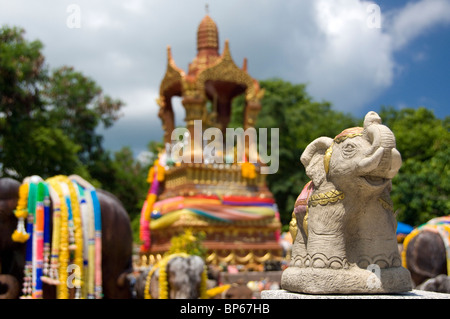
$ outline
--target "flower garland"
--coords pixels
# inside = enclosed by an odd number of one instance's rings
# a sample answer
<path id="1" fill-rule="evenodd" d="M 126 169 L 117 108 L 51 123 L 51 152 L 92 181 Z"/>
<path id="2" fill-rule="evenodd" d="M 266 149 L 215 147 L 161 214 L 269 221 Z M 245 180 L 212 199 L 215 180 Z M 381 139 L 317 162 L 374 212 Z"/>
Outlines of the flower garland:
<path id="1" fill-rule="evenodd" d="M 141 252 L 145 252 L 149 250 L 150 246 L 150 227 L 151 213 L 153 209 L 153 206 L 156 201 L 159 187 L 159 183 L 164 181 L 165 175 L 165 168 L 160 164 L 159 160 L 155 160 L 154 165 L 150 168 L 147 179 L 147 182 L 151 184 L 151 186 L 148 193 L 141 212 L 140 227 L 140 239 L 144 242 L 141 246 Z"/>
<path id="2" fill-rule="evenodd" d="M 68 177 L 60 175 L 50 178 L 45 182 L 38 176 L 26 178 L 19 188 L 19 199 L 14 213 L 18 220 L 18 226 L 12 236 L 13 241 L 26 243 L 23 294 L 21 298 L 30 298 L 37 299 L 42 298 L 42 288 L 44 283 L 57 286 L 57 299 L 69 299 L 68 270 L 69 263 L 76 265 L 74 276 L 75 298 L 83 298 L 87 295 L 84 283 L 87 277 L 91 287 L 90 298 L 102 298 L 101 249 L 101 216 L 100 205 L 94 187 L 77 176 Z M 85 269 L 91 269 L 89 276 L 85 274 Z M 50 231 L 51 221 L 53 217 L 53 232 Z M 53 216 L 51 216 L 51 207 L 53 203 Z M 87 186 L 88 191 L 84 190 L 83 186 Z M 89 242 L 83 238 L 88 238 Z"/>
<path id="3" fill-rule="evenodd" d="M 59 230 L 59 256 L 58 260 L 59 262 L 58 273 L 59 283 L 57 287 L 57 299 L 68 299 L 69 295 L 68 288 L 66 284 L 68 276 L 67 275 L 67 270 L 68 268 L 70 255 L 69 250 L 69 227 L 68 223 L 69 213 L 66 199 L 64 198 L 64 194 L 62 186 L 60 183 L 58 176 L 48 179 L 47 181 L 55 191 L 59 199 L 60 209 L 60 222 L 59 229 L 55 229 L 57 231 Z"/>
<path id="4" fill-rule="evenodd" d="M 255 179 L 257 175 L 256 174 L 256 168 L 254 164 L 249 162 L 245 162 L 241 164 L 241 171 L 242 177 L 250 179 Z"/>
<path id="5" fill-rule="evenodd" d="M 60 236 L 61 214 L 61 204 L 60 199 L 53 187 L 50 187 L 49 188 L 49 196 L 53 204 L 53 228 L 51 236 L 51 240 L 50 259 L 49 269 L 44 271 L 44 276 L 42 280 L 47 283 L 51 285 L 59 285 L 58 268 L 59 270 L 59 256 Z M 51 185 L 47 180 L 48 185 L 51 186 Z M 47 233 L 50 233 L 49 229 Z M 49 243 L 50 239 L 47 239 Z M 46 226 L 49 227 L 50 225 Z M 47 235 L 50 236 L 50 234 Z"/>
<path id="6" fill-rule="evenodd" d="M 169 299 L 169 293 L 167 275 L 167 265 L 170 260 L 171 259 L 180 256 L 184 257 L 188 255 L 186 254 L 180 253 L 182 254 L 176 254 L 170 255 L 163 259 L 161 261 L 159 273 L 159 282 L 158 280 L 159 286 L 159 299 Z"/>
<path id="7" fill-rule="evenodd" d="M 152 267 L 147 275 L 145 284 L 144 293 L 144 299 L 152 299 L 150 292 L 150 287 L 151 279 L 154 273 L 159 267 L 159 263 L 158 263 Z"/>
<path id="8" fill-rule="evenodd" d="M 227 290 L 231 288 L 231 284 L 226 284 L 224 285 L 215 287 L 208 290 L 206 292 L 208 298 L 212 298 L 220 294 L 222 294 L 227 291 Z"/>
<path id="9" fill-rule="evenodd" d="M 13 241 L 21 243 L 26 243 L 25 248 L 25 261 L 22 299 L 34 298 L 37 299 L 42 298 L 42 284 L 41 277 L 43 273 L 44 219 L 45 210 L 44 205 L 45 189 L 46 185 L 42 181 L 40 177 L 36 176 L 30 179 L 31 182 L 22 183 L 19 189 L 19 199 L 14 213 L 18 220 L 17 228 L 11 236 Z M 25 229 L 25 217 L 27 222 Z"/>
<path id="10" fill-rule="evenodd" d="M 29 189 L 29 184 L 22 184 L 19 189 L 19 197 L 17 206 L 14 212 L 15 215 L 18 219 L 17 229 L 13 233 L 11 237 L 13 241 L 23 243 L 27 241 L 30 235 L 26 232 L 25 225 L 25 220 L 28 214 L 27 205 L 27 201 Z"/>
<path id="11" fill-rule="evenodd" d="M 101 299 L 103 295 L 102 284 L 102 234 L 101 211 L 100 203 L 98 199 L 95 187 L 79 176 L 77 175 L 70 175 L 69 179 L 78 185 L 80 190 L 80 194 L 85 194 L 84 199 L 87 205 L 82 205 L 82 207 L 88 210 L 88 215 L 84 222 L 85 237 L 88 237 L 87 250 L 85 253 L 87 260 L 87 264 L 85 276 L 87 283 L 87 289 L 84 289 L 85 296 L 87 292 L 87 298 L 92 299 L 94 298 Z M 82 203 L 83 199 L 79 201 Z"/>
<path id="12" fill-rule="evenodd" d="M 73 237 L 71 245 L 69 246 L 69 250 L 74 253 L 73 263 L 77 266 L 75 273 L 75 279 L 74 286 L 76 287 L 76 291 L 75 298 L 77 299 L 81 298 L 81 288 L 83 284 L 82 277 L 83 279 L 83 236 L 81 216 L 77 193 L 73 183 L 68 177 L 60 175 L 57 179 L 61 182 L 65 189 L 65 193 L 68 209 L 72 218 L 73 230 Z M 69 236 L 69 240 L 71 239 Z"/>
<path id="13" fill-rule="evenodd" d="M 82 296 L 90 299 L 94 299 L 94 294 L 95 254 L 95 239 L 94 216 L 89 212 L 93 211 L 92 203 L 84 190 L 84 188 L 79 185 L 74 181 L 73 181 L 79 200 L 81 216 L 83 223 L 83 260 L 84 264 L 83 273 L 83 282 L 85 283 L 82 287 Z M 90 260 L 89 251 L 92 245 L 93 253 Z M 90 270 L 92 275 L 90 275 Z"/>
<path id="14" fill-rule="evenodd" d="M 28 214 L 27 205 L 28 196 L 29 190 L 29 185 L 24 183 L 19 188 L 19 197 L 17 206 L 14 212 L 15 215 L 18 219 L 17 229 L 13 232 L 12 236 L 12 240 L 16 242 L 23 243 L 27 241 L 30 236 L 26 231 L 25 226 L 25 220 Z"/>

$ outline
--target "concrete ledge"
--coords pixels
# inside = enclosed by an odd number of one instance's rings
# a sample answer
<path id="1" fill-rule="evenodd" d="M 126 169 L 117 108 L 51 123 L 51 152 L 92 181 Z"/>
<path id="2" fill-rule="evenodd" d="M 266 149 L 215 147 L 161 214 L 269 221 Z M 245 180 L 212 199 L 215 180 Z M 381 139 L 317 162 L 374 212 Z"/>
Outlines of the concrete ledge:
<path id="1" fill-rule="evenodd" d="M 413 290 L 409 292 L 392 294 L 357 294 L 327 295 L 311 294 L 295 293 L 284 290 L 263 290 L 261 293 L 261 299 L 450 299 L 450 294 L 441 293 L 419 290 Z"/>

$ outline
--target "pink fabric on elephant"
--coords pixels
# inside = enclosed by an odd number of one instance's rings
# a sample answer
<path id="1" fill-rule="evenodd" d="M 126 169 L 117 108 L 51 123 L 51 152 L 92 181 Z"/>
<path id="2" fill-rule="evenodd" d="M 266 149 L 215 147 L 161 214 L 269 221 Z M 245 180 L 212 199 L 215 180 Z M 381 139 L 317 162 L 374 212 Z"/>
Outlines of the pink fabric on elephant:
<path id="1" fill-rule="evenodd" d="M 310 180 L 304 187 L 302 191 L 299 196 L 298 196 L 294 206 L 294 212 L 297 216 L 301 213 L 306 213 L 306 210 L 308 203 L 309 198 L 314 190 L 314 184 Z"/>

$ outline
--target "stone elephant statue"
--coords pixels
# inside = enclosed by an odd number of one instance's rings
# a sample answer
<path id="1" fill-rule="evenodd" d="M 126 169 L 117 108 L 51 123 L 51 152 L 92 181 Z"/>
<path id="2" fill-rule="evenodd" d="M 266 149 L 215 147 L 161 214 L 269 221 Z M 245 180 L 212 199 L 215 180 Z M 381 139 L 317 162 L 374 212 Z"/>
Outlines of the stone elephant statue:
<path id="1" fill-rule="evenodd" d="M 426 280 L 416 287 L 417 290 L 431 291 L 435 292 L 444 293 L 450 294 L 450 277 L 446 274 L 441 274 L 434 277 Z"/>
<path id="2" fill-rule="evenodd" d="M 401 266 L 401 258 L 398 250 L 396 236 L 396 221 L 390 197 L 391 180 L 397 173 L 402 163 L 401 155 L 396 148 L 395 136 L 389 128 L 381 123 L 381 119 L 376 112 L 370 112 L 365 116 L 364 127 L 347 128 L 333 139 L 328 137 L 319 137 L 307 146 L 300 159 L 312 181 L 306 185 L 296 201 L 290 226 L 290 231 L 293 238 L 292 255 L 289 267 L 283 271 L 281 287 L 289 291 L 313 293 L 388 293 L 409 291 L 411 287 L 410 273 Z"/>
<path id="3" fill-rule="evenodd" d="M 132 234 L 128 214 L 118 199 L 113 195 L 105 191 L 98 189 L 95 191 L 101 213 L 101 237 L 96 235 L 102 253 L 95 256 L 96 262 L 99 266 L 95 269 L 96 291 L 97 298 L 118 299 L 127 299 L 132 297 L 127 276 L 132 270 Z M 24 284 L 24 274 L 27 270 L 26 266 L 27 254 L 31 252 L 27 246 L 31 241 L 31 237 L 23 243 L 12 240 L 12 236 L 20 223 L 15 215 L 15 211 L 18 206 L 20 188 L 22 184 L 12 178 L 0 178 L 0 288 L 0 298 L 13 298 L 24 297 L 25 291 L 21 288 Z M 60 298 L 57 291 L 66 284 L 69 285 L 70 274 L 67 269 L 65 274 L 69 276 L 67 282 L 58 282 L 48 277 L 46 281 L 42 280 L 42 289 L 38 298 L 51 299 Z M 50 239 L 53 240 L 56 233 L 54 223 L 55 210 L 61 210 L 54 207 L 55 202 L 54 198 L 50 198 L 48 207 L 51 218 L 49 228 Z M 74 298 L 74 289 L 68 289 L 69 298 Z M 71 176 L 75 180 L 84 181 L 77 176 Z M 36 234 L 36 240 L 43 237 Z M 95 298 L 92 294 L 89 298 Z M 44 261 L 40 260 L 41 266 Z M 85 244 L 89 244 L 86 239 Z"/>
<path id="4" fill-rule="evenodd" d="M 157 263 L 141 272 L 136 280 L 135 287 L 137 299 L 206 299 L 206 290 L 207 272 L 205 262 L 201 257 L 194 255 L 190 255 L 183 253 L 176 253 L 164 257 Z"/>
<path id="5" fill-rule="evenodd" d="M 436 217 L 416 228 L 409 234 L 405 238 L 403 242 L 402 258 L 403 264 L 411 273 L 412 279 L 418 290 L 422 287 L 427 287 L 426 290 L 450 293 L 450 284 L 448 275 L 450 270 L 450 216 Z"/>

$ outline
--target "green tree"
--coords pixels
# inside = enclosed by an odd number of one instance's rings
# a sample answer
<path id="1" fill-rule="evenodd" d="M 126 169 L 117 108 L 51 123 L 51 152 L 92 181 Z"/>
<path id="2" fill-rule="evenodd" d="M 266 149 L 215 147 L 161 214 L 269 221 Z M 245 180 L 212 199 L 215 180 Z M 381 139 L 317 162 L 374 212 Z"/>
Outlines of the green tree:
<path id="1" fill-rule="evenodd" d="M 185 253 L 191 255 L 196 255 L 205 258 L 207 255 L 207 249 L 203 245 L 206 235 L 204 231 L 199 231 L 195 232 L 191 229 L 187 229 L 182 233 L 171 238 L 171 245 L 169 249 L 165 254 L 168 255 L 179 253 Z"/>
<path id="2" fill-rule="evenodd" d="M 331 103 L 314 101 L 312 97 L 306 92 L 306 86 L 302 84 L 295 84 L 279 79 L 260 80 L 260 87 L 266 90 L 262 102 L 262 108 L 256 123 L 256 129 L 263 128 L 279 128 L 279 170 L 275 174 L 267 175 L 268 186 L 274 195 L 278 206 L 282 223 L 286 228 L 290 220 L 295 201 L 304 186 L 309 180 L 300 161 L 300 157 L 307 145 L 316 138 L 322 136 L 328 136 L 333 137 L 346 128 L 356 126 L 358 121 L 350 115 L 332 110 Z M 242 95 L 233 101 L 231 127 L 242 127 L 244 101 Z M 270 151 L 270 137 L 268 141 Z"/>
<path id="3" fill-rule="evenodd" d="M 36 126 L 30 116 L 34 110 L 42 107 L 43 103 L 39 93 L 39 89 L 47 78 L 43 69 L 44 58 L 41 52 L 42 44 L 38 41 L 28 42 L 23 38 L 24 30 L 16 28 L 2 27 L 0 31 L 0 138 L 1 145 L 0 154 L 0 160 L 2 164 L 2 170 L 4 174 L 14 172 L 15 166 L 22 165 L 18 170 L 24 170 L 28 165 L 33 165 L 33 161 L 29 154 L 33 154 L 34 143 L 30 139 Z M 27 149 L 31 151 L 23 151 Z"/>
<path id="4" fill-rule="evenodd" d="M 102 137 L 96 133 L 96 128 L 102 123 L 106 128 L 111 126 L 120 116 L 120 110 L 124 103 L 119 100 L 113 100 L 111 97 L 103 95 L 102 90 L 93 80 L 76 71 L 71 67 L 64 66 L 53 71 L 46 82 L 44 90 L 42 92 L 46 102 L 45 108 L 41 115 L 49 125 L 60 127 L 67 136 L 72 140 L 77 142 L 81 148 L 78 155 L 84 164 L 92 164 L 98 154 L 103 152 L 102 144 Z"/>
<path id="5" fill-rule="evenodd" d="M 150 141 L 148 145 L 148 156 L 144 160 L 135 157 L 132 151 L 128 146 L 124 147 L 112 155 L 105 155 L 103 161 L 95 161 L 95 168 L 91 170 L 93 178 L 102 182 L 102 188 L 116 195 L 120 200 L 129 214 L 135 242 L 140 243 L 139 235 L 140 217 L 141 210 L 150 186 L 147 180 L 148 173 L 150 168 L 153 164 L 163 144 L 155 141 Z"/>
<path id="6" fill-rule="evenodd" d="M 403 163 L 398 174 L 394 177 L 391 195 L 394 203 L 394 208 L 399 211 L 398 220 L 412 225 L 417 226 L 435 217 L 447 215 L 450 210 L 450 202 L 448 197 L 450 193 L 450 173 L 449 169 L 450 155 L 450 117 L 443 120 L 436 118 L 432 111 L 422 107 L 416 109 L 408 108 L 397 110 L 391 107 L 383 107 L 380 112 L 383 123 L 390 127 L 396 137 L 397 149 L 401 152 Z"/>
<path id="7" fill-rule="evenodd" d="M 2 175 L 11 175 L 20 179 L 26 176 L 38 174 L 45 178 L 52 175 L 77 173 L 89 179 L 89 170 L 96 167 L 96 161 L 104 160 L 105 156 L 101 143 L 103 138 L 95 132 L 98 125 L 110 126 L 118 117 L 122 102 L 103 95 L 100 87 L 91 79 L 69 67 L 62 67 L 49 72 L 42 52 L 43 44 L 38 40 L 30 42 L 24 38 L 25 30 L 15 27 L 3 26 L 0 30 L 0 156 Z"/>
<path id="8" fill-rule="evenodd" d="M 114 159 L 112 163 L 112 167 L 114 171 L 114 193 L 120 196 L 121 201 L 128 209 L 131 218 L 138 216 L 141 210 L 143 202 L 145 199 L 148 188 L 148 184 L 146 180 L 147 174 L 148 174 L 149 164 L 145 163 L 142 163 L 135 159 L 131 150 L 129 147 L 123 147 L 122 149 L 114 154 Z"/>

